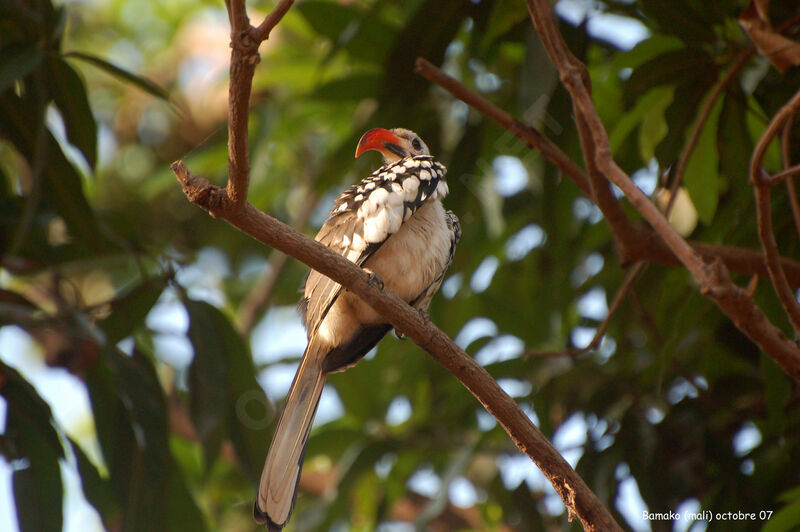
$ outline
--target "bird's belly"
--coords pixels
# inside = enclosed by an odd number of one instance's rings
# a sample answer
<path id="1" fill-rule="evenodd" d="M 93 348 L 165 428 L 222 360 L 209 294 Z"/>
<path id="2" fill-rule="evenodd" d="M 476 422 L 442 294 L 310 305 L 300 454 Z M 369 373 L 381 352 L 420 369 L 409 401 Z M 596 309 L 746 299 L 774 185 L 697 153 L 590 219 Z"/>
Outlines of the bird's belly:
<path id="1" fill-rule="evenodd" d="M 436 278 L 445 267 L 449 257 L 451 241 L 451 236 L 446 222 L 444 209 L 438 200 L 419 209 L 400 229 L 396 234 L 392 235 L 370 259 L 364 264 L 364 268 L 379 275 L 387 288 L 409 303 L 418 297 Z"/>
<path id="2" fill-rule="evenodd" d="M 411 302 L 420 296 L 427 287 L 432 284 L 446 266 L 449 258 L 451 242 L 451 235 L 446 222 L 445 212 L 439 200 L 422 207 L 365 262 L 364 269 L 378 275 L 384 283 L 385 287 L 407 302 Z M 322 337 L 332 345 L 340 345 L 348 341 L 363 328 L 387 323 L 385 319 L 370 306 L 350 291 L 343 290 L 320 325 L 319 331 Z"/>

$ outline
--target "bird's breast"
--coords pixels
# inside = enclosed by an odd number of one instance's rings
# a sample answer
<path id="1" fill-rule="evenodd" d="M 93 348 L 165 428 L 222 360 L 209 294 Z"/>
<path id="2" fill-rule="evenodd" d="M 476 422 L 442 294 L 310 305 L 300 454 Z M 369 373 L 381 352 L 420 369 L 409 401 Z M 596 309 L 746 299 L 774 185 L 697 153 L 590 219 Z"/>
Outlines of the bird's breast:
<path id="1" fill-rule="evenodd" d="M 432 283 L 446 265 L 449 257 L 451 242 L 450 232 L 447 225 L 444 209 L 440 201 L 435 200 L 419 208 L 380 248 L 364 265 L 365 268 L 379 275 L 390 290 L 409 303 Z"/>

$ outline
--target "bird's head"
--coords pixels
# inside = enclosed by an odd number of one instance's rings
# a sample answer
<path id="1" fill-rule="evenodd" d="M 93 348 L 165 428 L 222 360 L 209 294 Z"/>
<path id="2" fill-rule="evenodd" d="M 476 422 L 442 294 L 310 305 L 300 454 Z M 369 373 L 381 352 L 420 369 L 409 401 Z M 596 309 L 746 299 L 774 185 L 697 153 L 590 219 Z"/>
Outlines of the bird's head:
<path id="1" fill-rule="evenodd" d="M 392 164 L 408 156 L 429 155 L 429 149 L 416 133 L 402 128 L 396 128 L 389 130 L 380 128 L 376 128 L 368 131 L 361 137 L 354 156 L 358 157 L 366 151 L 373 150 L 380 152 L 383 156 L 385 164 Z"/>

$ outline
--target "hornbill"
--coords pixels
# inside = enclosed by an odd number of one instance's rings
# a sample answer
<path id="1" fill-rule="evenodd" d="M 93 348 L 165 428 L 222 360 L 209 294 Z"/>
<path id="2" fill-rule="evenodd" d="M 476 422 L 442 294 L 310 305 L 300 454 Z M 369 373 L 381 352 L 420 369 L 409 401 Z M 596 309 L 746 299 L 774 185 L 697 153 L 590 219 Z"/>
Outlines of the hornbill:
<path id="1" fill-rule="evenodd" d="M 357 144 L 356 157 L 371 149 L 383 154 L 384 165 L 369 176 L 340 194 L 315 239 L 361 267 L 387 288 L 424 314 L 451 263 L 461 231 L 457 216 L 443 208 L 441 201 L 448 192 L 445 167 L 432 157 L 427 146 L 414 132 L 399 128 L 389 130 L 377 128 L 366 132 Z M 308 344 L 290 389 L 267 456 L 254 506 L 254 519 L 272 531 L 279 531 L 286 525 L 294 506 L 301 469 L 312 423 L 327 374 L 347 369 L 359 361 L 392 327 L 385 319 L 357 296 L 317 271 L 311 270 L 305 281 L 304 294 L 299 306 L 307 332 Z"/>

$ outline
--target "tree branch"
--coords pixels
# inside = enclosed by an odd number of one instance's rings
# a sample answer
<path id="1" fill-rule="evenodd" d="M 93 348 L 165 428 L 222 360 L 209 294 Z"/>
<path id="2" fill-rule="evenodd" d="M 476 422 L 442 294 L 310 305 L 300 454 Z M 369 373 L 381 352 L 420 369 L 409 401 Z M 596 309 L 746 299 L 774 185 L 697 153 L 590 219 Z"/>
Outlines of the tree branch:
<path id="1" fill-rule="evenodd" d="M 786 121 L 781 136 L 781 153 L 783 166 L 784 170 L 772 176 L 772 182 L 774 183 L 782 179 L 786 179 L 786 186 L 797 235 L 800 239 L 800 204 L 798 200 L 793 178 L 795 175 L 800 174 L 800 165 L 791 166 L 791 133 L 795 123 L 795 114 Z"/>
<path id="2" fill-rule="evenodd" d="M 571 53 L 555 25 L 549 5 L 546 0 L 526 0 L 529 12 L 547 53 L 560 73 L 561 80 L 572 98 L 576 112 L 585 122 L 593 141 L 593 153 L 584 154 L 585 158 L 594 160 L 602 174 L 620 188 L 631 203 L 656 231 L 675 255 L 699 283 L 701 292 L 715 302 L 740 330 L 777 362 L 789 376 L 800 382 L 800 349 L 785 337 L 781 331 L 770 322 L 748 294 L 731 282 L 724 264 L 718 260 L 707 262 L 672 228 L 666 219 L 613 160 L 606 131 L 597 113 L 588 90 L 586 69 L 584 65 Z"/>
<path id="3" fill-rule="evenodd" d="M 415 64 L 415 71 L 434 83 L 442 87 L 459 99 L 494 121 L 532 148 L 537 150 L 573 180 L 576 184 L 588 197 L 592 196 L 588 175 L 577 165 L 552 141 L 534 127 L 525 124 L 491 103 L 480 95 L 470 90 L 422 57 L 418 57 Z"/>
<path id="4" fill-rule="evenodd" d="M 594 349 L 599 346 L 612 319 L 633 286 L 634 282 L 647 266 L 647 262 L 639 262 L 628 271 L 613 300 L 604 319 L 597 328 L 591 341 L 584 348 L 573 347 L 559 351 L 544 351 L 530 350 L 525 354 L 525 358 L 534 357 L 551 357 L 562 356 L 575 357 Z"/>
<path id="5" fill-rule="evenodd" d="M 783 170 L 769 177 L 769 182 L 770 186 L 776 185 L 785 180 L 789 186 L 792 182 L 792 178 L 800 174 L 800 164 L 788 167 Z M 793 206 L 793 210 L 795 210 L 796 199 L 791 202 Z M 796 216 L 796 218 L 800 218 L 800 216 Z M 800 227 L 797 228 L 800 232 Z M 800 209 L 797 209 L 799 213 Z"/>
<path id="6" fill-rule="evenodd" d="M 226 209 L 229 203 L 236 209 L 243 209 L 246 201 L 249 182 L 249 140 L 247 128 L 252 81 L 256 66 L 260 60 L 258 52 L 259 45 L 267 38 L 274 27 L 282 18 L 293 4 L 293 0 L 281 0 L 258 28 L 251 26 L 247 14 L 244 0 L 229 0 L 226 4 L 228 8 L 231 25 L 231 50 L 229 95 L 228 140 L 229 177 L 225 193 L 219 197 Z"/>
<path id="7" fill-rule="evenodd" d="M 740 53 L 734 63 L 725 74 L 715 85 L 710 95 L 702 107 L 689 138 L 684 146 L 679 159 L 676 165 L 670 189 L 670 197 L 666 208 L 663 215 L 668 218 L 677 197 L 678 188 L 681 186 L 689 160 L 700 138 L 703 129 L 715 104 L 723 92 L 739 74 L 746 64 L 755 54 L 755 47 L 751 45 Z"/>
<path id="8" fill-rule="evenodd" d="M 796 115 L 800 109 L 800 90 L 776 114 L 770 122 L 754 150 L 750 165 L 750 177 L 753 184 L 756 201 L 757 213 L 758 234 L 763 248 L 770 277 L 777 294 L 783 305 L 796 332 L 800 332 L 800 305 L 789 285 L 779 260 L 779 252 L 773 231 L 771 216 L 771 180 L 765 173 L 763 169 L 763 160 L 770 144 L 780 132 L 786 122 Z"/>
<path id="9" fill-rule="evenodd" d="M 256 31 L 259 42 L 262 42 L 268 39 L 273 28 L 277 25 L 293 4 L 295 0 L 281 0 L 279 3 L 258 27 Z"/>

